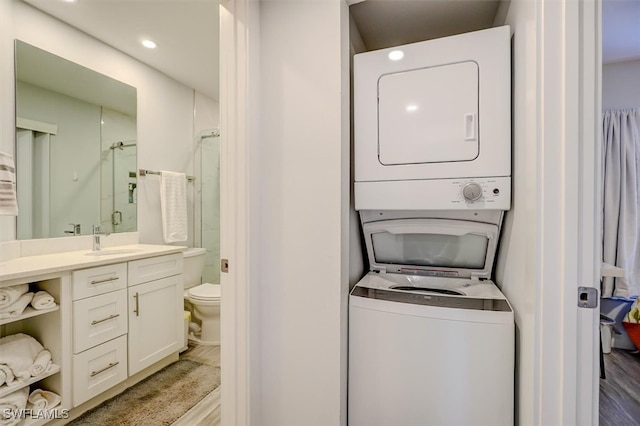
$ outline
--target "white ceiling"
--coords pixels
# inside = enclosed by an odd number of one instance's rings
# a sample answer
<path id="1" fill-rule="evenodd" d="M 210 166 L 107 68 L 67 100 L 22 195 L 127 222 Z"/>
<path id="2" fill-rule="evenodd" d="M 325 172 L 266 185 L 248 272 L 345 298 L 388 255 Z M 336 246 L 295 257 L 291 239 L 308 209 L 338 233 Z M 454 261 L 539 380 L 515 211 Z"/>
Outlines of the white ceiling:
<path id="1" fill-rule="evenodd" d="M 75 3 L 68 3 L 61 0 L 24 0 L 24 1 L 128 54 L 185 84 L 216 99 L 219 97 L 219 15 L 218 0 L 79 0 Z M 491 27 L 497 14 L 504 10 L 498 0 L 347 0 L 353 17 L 367 47 L 371 50 Z M 640 0 L 603 0 L 603 61 L 607 62 L 640 59 Z M 139 41 L 147 36 L 159 44 L 155 51 L 142 48 Z"/>
<path id="2" fill-rule="evenodd" d="M 69 24 L 181 82 L 215 99 L 219 99 L 219 4 L 217 0 L 80 0 L 70 3 L 59 0 L 22 0 Z M 145 49 L 140 43 L 145 37 L 157 42 L 157 49 Z"/>

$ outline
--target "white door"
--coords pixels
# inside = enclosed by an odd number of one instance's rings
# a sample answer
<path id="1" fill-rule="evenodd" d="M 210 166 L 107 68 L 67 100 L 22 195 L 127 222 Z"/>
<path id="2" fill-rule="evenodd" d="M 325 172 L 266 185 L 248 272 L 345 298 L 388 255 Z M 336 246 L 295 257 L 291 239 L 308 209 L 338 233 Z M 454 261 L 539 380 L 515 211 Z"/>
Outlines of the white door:
<path id="1" fill-rule="evenodd" d="M 183 345 L 183 318 L 183 296 L 181 292 L 182 287 L 181 283 L 182 275 L 174 276 L 134 286 L 128 288 L 129 318 L 129 376 L 136 373 L 178 350 Z"/>
<path id="2" fill-rule="evenodd" d="M 557 2 L 536 2 L 537 28 L 537 54 L 540 59 L 537 98 L 539 115 L 537 122 L 539 137 L 538 187 L 536 203 L 539 217 L 537 227 L 537 296 L 535 316 L 535 357 L 534 424 L 598 425 L 599 355 L 599 309 L 578 307 L 580 287 L 599 290 L 600 254 L 600 192 L 601 166 L 599 136 L 601 131 L 600 96 L 600 0 L 577 1 L 562 0 Z"/>

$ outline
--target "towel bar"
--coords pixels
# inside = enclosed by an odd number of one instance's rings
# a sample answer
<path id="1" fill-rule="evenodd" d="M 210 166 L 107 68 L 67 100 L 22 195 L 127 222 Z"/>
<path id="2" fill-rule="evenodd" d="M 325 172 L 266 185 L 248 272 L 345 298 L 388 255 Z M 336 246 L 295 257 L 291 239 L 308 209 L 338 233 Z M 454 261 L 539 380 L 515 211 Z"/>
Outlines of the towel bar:
<path id="1" fill-rule="evenodd" d="M 161 175 L 161 172 L 159 171 L 154 171 L 146 169 L 139 169 L 139 176 L 143 177 L 147 175 L 148 174 L 157 175 Z M 192 176 L 187 176 L 187 180 L 188 182 L 192 182 L 196 180 L 196 177 Z"/>

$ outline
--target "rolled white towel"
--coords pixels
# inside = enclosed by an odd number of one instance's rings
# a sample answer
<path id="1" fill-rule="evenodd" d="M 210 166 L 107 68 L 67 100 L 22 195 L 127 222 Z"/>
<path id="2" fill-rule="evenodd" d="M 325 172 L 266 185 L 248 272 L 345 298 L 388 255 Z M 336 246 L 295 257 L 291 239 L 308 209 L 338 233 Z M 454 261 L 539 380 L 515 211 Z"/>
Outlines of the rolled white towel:
<path id="1" fill-rule="evenodd" d="M 52 363 L 51 354 L 49 350 L 43 349 L 37 356 L 29 370 L 32 377 L 34 377 L 42 374 L 49 369 Z"/>
<path id="2" fill-rule="evenodd" d="M 37 291 L 33 297 L 31 304 L 33 308 L 39 310 L 43 309 L 47 309 L 55 307 L 56 305 L 55 299 L 49 293 L 45 291 Z"/>
<path id="3" fill-rule="evenodd" d="M 14 425 L 23 420 L 20 416 L 19 410 L 25 409 L 26 407 L 29 394 L 29 387 L 24 387 L 16 391 L 1 398 L 0 399 L 0 425 L 5 426 L 9 426 Z"/>
<path id="4" fill-rule="evenodd" d="M 0 385 L 4 384 L 5 383 L 9 384 L 13 382 L 14 380 L 14 375 L 12 371 L 8 366 L 4 364 L 0 364 Z"/>
<path id="5" fill-rule="evenodd" d="M 9 306 L 4 308 L 0 309 L 0 318 L 8 318 L 17 317 L 21 315 L 32 300 L 34 295 L 31 291 L 22 295 L 16 302 Z"/>
<path id="6" fill-rule="evenodd" d="M 52 409 L 59 405 L 61 401 L 61 397 L 57 394 L 53 392 L 41 389 L 36 389 L 29 395 L 27 404 L 27 408 L 38 411 Z"/>
<path id="7" fill-rule="evenodd" d="M 0 338 L 0 366 L 3 365 L 9 368 L 11 372 L 15 377 L 11 377 L 6 383 L 10 385 L 15 380 L 27 381 L 31 376 L 29 369 L 33 364 L 37 356 L 44 348 L 38 341 L 31 336 L 21 333 Z"/>
<path id="8" fill-rule="evenodd" d="M 29 290 L 28 284 L 21 284 L 18 285 L 0 288 L 0 309 L 7 307 L 11 305 L 16 302 L 19 298 Z"/>

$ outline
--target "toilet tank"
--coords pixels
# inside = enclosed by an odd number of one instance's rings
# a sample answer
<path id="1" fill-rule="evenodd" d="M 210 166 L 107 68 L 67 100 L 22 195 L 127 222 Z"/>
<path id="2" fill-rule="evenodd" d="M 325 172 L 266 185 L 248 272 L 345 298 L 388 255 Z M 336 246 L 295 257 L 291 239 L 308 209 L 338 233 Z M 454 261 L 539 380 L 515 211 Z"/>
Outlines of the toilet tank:
<path id="1" fill-rule="evenodd" d="M 184 260 L 183 272 L 184 284 L 184 288 L 187 289 L 197 285 L 201 284 L 203 269 L 204 271 L 206 249 L 202 248 L 190 248 L 183 252 Z"/>

